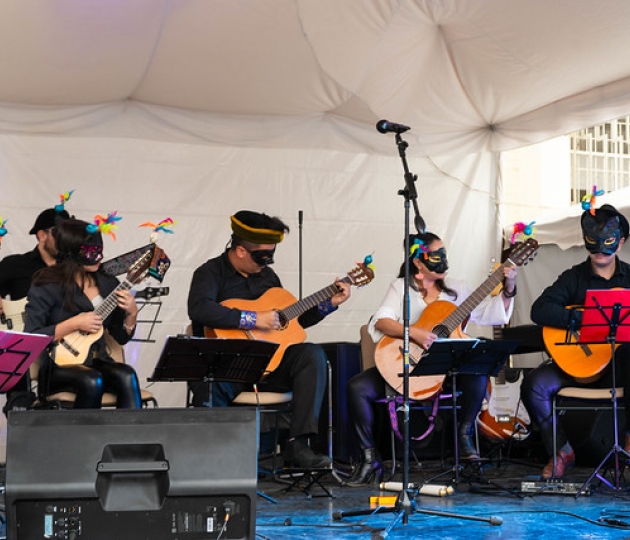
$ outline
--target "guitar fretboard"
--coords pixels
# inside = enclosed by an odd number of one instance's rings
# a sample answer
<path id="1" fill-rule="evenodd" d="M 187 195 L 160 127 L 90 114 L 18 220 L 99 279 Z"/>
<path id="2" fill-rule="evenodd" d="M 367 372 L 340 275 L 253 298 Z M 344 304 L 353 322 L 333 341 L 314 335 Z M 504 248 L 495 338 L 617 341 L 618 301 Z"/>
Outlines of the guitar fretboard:
<path id="1" fill-rule="evenodd" d="M 443 321 L 442 325 L 446 327 L 449 336 L 458 326 L 460 326 L 475 308 L 480 304 L 483 299 L 491 293 L 494 289 L 503 279 L 503 271 L 505 267 L 514 265 L 510 259 L 509 259 L 500 266 L 461 304 Z"/>
<path id="2" fill-rule="evenodd" d="M 332 284 L 327 287 L 316 292 L 303 299 L 298 301 L 280 311 L 288 321 L 298 317 L 306 311 L 335 295 L 339 290 L 336 284 Z M 352 283 L 352 280 L 347 276 L 337 281 L 340 281 L 346 283 Z"/>
<path id="3" fill-rule="evenodd" d="M 103 301 L 95 310 L 95 311 L 103 320 L 107 318 L 113 311 L 116 307 L 118 302 L 116 294 L 117 291 L 126 290 L 130 290 L 133 284 L 126 280 L 118 285 Z"/>

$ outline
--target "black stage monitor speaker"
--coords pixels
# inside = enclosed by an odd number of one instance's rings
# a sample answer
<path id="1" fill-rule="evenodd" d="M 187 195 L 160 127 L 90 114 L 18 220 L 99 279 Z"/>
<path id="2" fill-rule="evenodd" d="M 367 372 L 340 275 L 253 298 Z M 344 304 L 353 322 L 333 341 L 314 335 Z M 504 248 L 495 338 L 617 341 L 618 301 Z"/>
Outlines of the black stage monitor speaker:
<path id="1" fill-rule="evenodd" d="M 6 505 L 8 540 L 29 540 L 54 538 L 99 540 L 254 539 L 257 470 L 258 414 L 255 409 L 245 408 L 183 409 L 20 411 L 11 411 L 8 421 L 6 473 Z"/>

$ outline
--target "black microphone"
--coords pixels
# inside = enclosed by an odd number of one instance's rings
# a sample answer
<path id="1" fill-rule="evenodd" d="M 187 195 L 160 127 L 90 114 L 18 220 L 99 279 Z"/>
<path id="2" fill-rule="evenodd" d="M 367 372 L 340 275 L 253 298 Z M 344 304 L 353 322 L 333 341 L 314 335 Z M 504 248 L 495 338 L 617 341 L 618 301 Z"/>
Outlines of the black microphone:
<path id="1" fill-rule="evenodd" d="M 376 125 L 377 130 L 381 133 L 385 134 L 386 133 L 395 133 L 399 134 L 407 131 L 411 129 L 410 127 L 405 125 L 393 123 L 386 120 L 380 120 Z"/>

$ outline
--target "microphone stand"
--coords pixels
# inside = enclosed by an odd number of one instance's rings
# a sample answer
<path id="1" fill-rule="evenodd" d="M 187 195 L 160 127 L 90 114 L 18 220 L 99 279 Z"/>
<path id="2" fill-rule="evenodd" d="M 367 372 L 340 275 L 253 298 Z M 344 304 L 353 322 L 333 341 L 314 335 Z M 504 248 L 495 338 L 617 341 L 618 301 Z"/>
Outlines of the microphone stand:
<path id="1" fill-rule="evenodd" d="M 302 243 L 303 216 L 303 211 L 299 209 L 298 214 L 299 238 L 298 256 L 299 258 L 298 262 L 299 286 L 299 298 L 301 301 L 303 295 L 302 282 L 303 276 L 302 272 L 303 268 Z"/>

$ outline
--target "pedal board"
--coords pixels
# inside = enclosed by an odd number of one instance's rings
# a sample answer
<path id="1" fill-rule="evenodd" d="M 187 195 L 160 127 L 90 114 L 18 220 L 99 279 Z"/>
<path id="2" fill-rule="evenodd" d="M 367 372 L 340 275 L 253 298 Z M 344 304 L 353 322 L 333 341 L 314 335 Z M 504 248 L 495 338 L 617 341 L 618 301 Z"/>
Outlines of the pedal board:
<path id="1" fill-rule="evenodd" d="M 525 481 L 521 482 L 521 492 L 524 493 L 547 494 L 568 495 L 575 496 L 579 493 L 590 496 L 591 492 L 589 484 L 580 493 L 583 483 L 579 483 L 565 482 L 561 480 L 555 480 L 551 479 L 546 481 Z"/>

